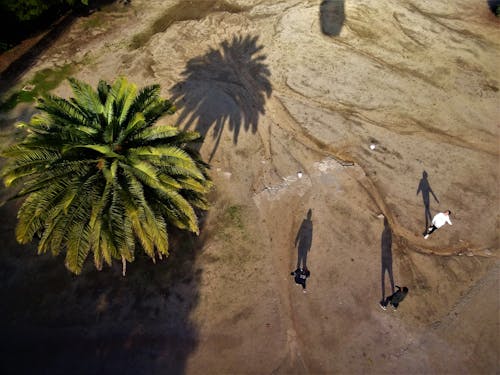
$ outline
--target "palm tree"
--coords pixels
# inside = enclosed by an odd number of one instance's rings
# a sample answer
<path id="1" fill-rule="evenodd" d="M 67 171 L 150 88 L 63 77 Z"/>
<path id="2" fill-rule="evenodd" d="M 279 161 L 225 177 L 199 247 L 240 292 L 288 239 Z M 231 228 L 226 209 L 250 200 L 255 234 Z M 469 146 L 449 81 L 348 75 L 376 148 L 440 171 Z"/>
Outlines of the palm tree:
<path id="1" fill-rule="evenodd" d="M 187 147 L 191 143 L 202 139 L 197 132 L 183 131 L 173 126 L 155 124 L 162 115 L 174 113 L 175 108 L 171 102 L 160 98 L 160 85 L 147 86 L 140 90 L 124 78 L 118 78 L 112 85 L 100 80 L 96 91 L 89 85 L 73 78 L 68 78 L 74 97 L 68 100 L 55 96 L 40 97 L 37 108 L 42 112 L 33 116 L 29 123 L 18 123 L 28 131 L 25 139 L 7 148 L 1 155 L 9 159 L 1 175 L 6 186 L 18 186 L 19 190 L 12 198 L 26 197 L 18 213 L 16 236 L 18 242 L 24 244 L 32 241 L 35 235 L 39 236 L 38 254 L 50 251 L 55 255 L 65 251 L 65 265 L 72 273 L 79 274 L 88 256 L 92 252 L 96 268 L 101 271 L 104 261 L 110 266 L 113 259 L 121 259 L 125 276 L 126 262 L 133 262 L 136 245 L 140 246 L 154 262 L 169 254 L 168 227 L 173 226 L 199 234 L 199 227 L 195 209 L 207 210 L 208 204 L 205 196 L 212 185 L 207 173 L 209 167 L 194 148 Z"/>

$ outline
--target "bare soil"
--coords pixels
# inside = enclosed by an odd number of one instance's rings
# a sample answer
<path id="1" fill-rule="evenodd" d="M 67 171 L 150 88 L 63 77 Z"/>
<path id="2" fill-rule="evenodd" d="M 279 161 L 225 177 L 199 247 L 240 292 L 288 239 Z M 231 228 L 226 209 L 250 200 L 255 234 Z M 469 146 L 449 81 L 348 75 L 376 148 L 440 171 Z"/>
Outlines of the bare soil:
<path id="1" fill-rule="evenodd" d="M 13 77 L 2 77 L 12 90 L 23 85 L 37 70 L 72 63 L 79 68 L 76 77 L 92 84 L 124 75 L 140 86 L 161 83 L 164 95 L 175 100 L 179 112 L 164 121 L 201 132 L 206 137 L 200 152 L 210 163 L 215 187 L 211 195 L 212 208 L 200 218 L 203 227 L 199 237 L 174 232 L 171 258 L 157 265 L 140 257 L 129 267 L 127 278 L 120 277 L 120 266 L 98 272 L 90 265 L 81 277 L 69 275 L 61 259 L 35 255 L 35 246 L 18 246 L 14 237 L 16 202 L 1 206 L 0 317 L 2 336 L 0 370 L 5 373 L 253 374 L 497 374 L 500 367 L 498 205 L 500 85 L 500 20 L 491 13 L 487 1 L 289 0 L 189 1 L 135 0 L 128 4 L 118 3 L 84 18 L 75 19 Z M 409 294 L 396 311 L 380 309 L 378 302 L 392 292 L 391 277 L 395 285 L 408 286 Z M 426 216 L 451 209 L 453 226 L 446 225 L 424 240 Z M 306 255 L 310 276 L 305 294 L 289 274 Z M 20 106 L 2 118 L 4 132 L 33 113 L 32 106 Z M 71 95 L 66 83 L 56 90 L 57 95 Z M 296 247 L 297 236 L 306 240 Z"/>

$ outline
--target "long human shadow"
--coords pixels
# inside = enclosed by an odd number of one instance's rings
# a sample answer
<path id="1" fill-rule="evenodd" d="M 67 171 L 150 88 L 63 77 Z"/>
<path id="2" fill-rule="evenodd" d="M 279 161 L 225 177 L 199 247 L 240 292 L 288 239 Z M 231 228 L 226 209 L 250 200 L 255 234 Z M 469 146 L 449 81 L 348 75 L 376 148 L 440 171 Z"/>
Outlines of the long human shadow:
<path id="1" fill-rule="evenodd" d="M 48 254 L 36 256 L 36 244 L 20 245 L 15 241 L 14 229 L 18 202 L 10 202 L 0 208 L 0 248 L 2 252 L 0 259 L 0 302 L 0 331 L 2 335 L 0 342 L 0 374 L 158 374 L 185 374 L 186 360 L 198 345 L 198 329 L 190 319 L 190 313 L 199 301 L 198 291 L 202 270 L 195 267 L 195 256 L 204 243 L 202 239 L 184 232 L 170 231 L 169 238 L 172 251 L 168 259 L 154 263 L 138 250 L 137 259 L 127 267 L 127 276 L 122 278 L 119 264 L 96 271 L 90 259 L 80 276 L 74 276 L 65 269 L 63 256 L 53 257 Z"/>
<path id="2" fill-rule="evenodd" d="M 297 249 L 297 268 L 302 268 L 307 269 L 307 257 L 312 245 L 313 230 L 312 213 L 312 209 L 309 209 L 307 213 L 307 217 L 303 220 L 299 229 L 297 233 L 294 245 Z"/>
<path id="3" fill-rule="evenodd" d="M 265 103 L 272 91 L 272 86 L 269 80 L 270 72 L 265 62 L 266 56 L 262 52 L 263 46 L 258 44 L 258 36 L 245 35 L 247 36 L 235 36 L 230 40 L 223 41 L 218 48 L 211 49 L 203 55 L 190 60 L 182 74 L 184 79 L 172 88 L 172 99 L 179 109 L 178 126 L 184 124 L 184 129 L 193 129 L 197 131 L 205 138 L 210 131 L 215 142 L 208 161 L 213 158 L 221 139 L 226 123 L 232 133 L 233 144 L 237 143 L 241 128 L 246 131 L 257 132 L 259 117 L 265 113 Z"/>
<path id="4" fill-rule="evenodd" d="M 440 202 L 434 193 L 428 181 L 428 174 L 424 169 L 423 174 L 418 186 L 417 191 L 417 196 L 421 191 L 424 206 L 425 224 L 425 228 L 426 230 L 429 226 L 432 219 L 432 215 L 430 209 L 430 195 L 431 193 L 438 204 Z"/>
<path id="5" fill-rule="evenodd" d="M 328 36 L 337 36 L 340 34 L 345 18 L 344 4 L 344 0 L 323 0 L 320 5 L 320 21 L 321 29 L 322 33 Z"/>
<path id="6" fill-rule="evenodd" d="M 391 294 L 395 292 L 395 287 L 393 275 L 392 262 L 392 231 L 389 224 L 388 220 L 384 216 L 384 229 L 381 236 L 381 284 L 382 296 L 381 301 L 384 301 L 385 297 L 385 274 L 387 271 L 391 287 Z"/>

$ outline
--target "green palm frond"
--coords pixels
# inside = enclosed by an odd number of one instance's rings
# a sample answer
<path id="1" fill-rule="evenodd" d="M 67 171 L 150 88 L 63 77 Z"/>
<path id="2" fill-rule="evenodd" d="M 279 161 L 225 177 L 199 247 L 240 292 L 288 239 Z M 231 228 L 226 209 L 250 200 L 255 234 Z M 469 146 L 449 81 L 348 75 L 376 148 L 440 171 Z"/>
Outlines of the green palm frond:
<path id="1" fill-rule="evenodd" d="M 85 109 L 87 113 L 91 113 L 97 115 L 103 112 L 103 106 L 99 96 L 97 92 L 88 84 L 71 77 L 67 79 L 75 95 L 74 100 L 80 107 Z"/>
<path id="2" fill-rule="evenodd" d="M 89 241 L 89 229 L 87 224 L 81 221 L 77 221 L 68 229 L 67 250 L 65 262 L 66 267 L 75 274 L 80 274 L 86 259 L 90 250 Z"/>
<path id="3" fill-rule="evenodd" d="M 89 114 L 81 110 L 76 103 L 54 96 L 48 96 L 43 98 L 39 98 L 38 101 L 37 108 L 42 111 L 45 117 L 41 116 L 36 116 L 35 119 L 37 122 L 32 124 L 44 124 L 53 127 L 59 128 L 74 124 L 84 124 L 90 126 L 94 124 L 93 119 L 89 118 Z"/>
<path id="4" fill-rule="evenodd" d="M 28 196 L 19 210 L 17 216 L 18 220 L 18 224 L 16 227 L 16 237 L 18 242 L 24 244 L 30 242 L 35 234 L 43 230 L 47 218 L 51 211 L 53 211 L 57 205 L 53 203 L 61 199 L 66 189 L 67 185 L 66 181 L 60 181 L 50 185 L 42 191 L 38 191 L 33 193 Z"/>
<path id="5" fill-rule="evenodd" d="M 116 141 L 116 142 L 120 144 L 129 137 L 130 134 L 136 132 L 140 129 L 142 129 L 148 125 L 145 121 L 144 115 L 141 113 L 135 113 L 133 117 L 128 123 L 124 129 L 121 132 Z"/>
<path id="6" fill-rule="evenodd" d="M 177 136 L 180 132 L 179 128 L 172 126 L 162 126 L 148 127 L 138 132 L 132 137 L 129 138 L 132 142 L 135 140 L 140 140 L 142 144 L 149 144 L 154 141 L 159 140 L 170 142 L 172 137 Z"/>
<path id="7" fill-rule="evenodd" d="M 160 98 L 160 85 L 156 84 L 154 85 L 146 86 L 140 90 L 134 101 L 132 106 L 132 110 L 137 113 L 142 113 L 147 112 L 149 106 L 157 103 Z"/>
<path id="8" fill-rule="evenodd" d="M 137 89 L 136 85 L 128 83 L 124 78 L 122 78 L 116 81 L 119 82 L 119 87 L 117 87 L 116 95 L 115 99 L 117 110 L 118 124 L 123 125 L 129 113 L 130 108 L 134 102 L 137 93 Z M 115 87 L 114 85 L 111 91 L 111 95 L 115 95 Z"/>
<path id="9" fill-rule="evenodd" d="M 25 197 L 17 216 L 16 237 L 20 243 L 27 243 L 38 237 L 38 253 L 50 252 L 55 255 L 65 252 L 65 265 L 73 273 L 80 274 L 91 252 L 95 267 L 101 271 L 104 264 L 112 265 L 113 260 L 122 260 L 124 272 L 126 263 L 134 260 L 138 247 L 154 261 L 169 254 L 168 228 L 172 226 L 198 233 L 199 229 L 195 208 L 206 210 L 209 206 L 206 196 L 212 185 L 207 173 L 209 167 L 189 144 L 202 140 L 198 133 L 185 131 L 171 125 L 157 125 L 155 121 L 176 109 L 172 103 L 160 98 L 160 85 L 152 85 L 139 89 L 121 76 L 112 85 L 100 80 L 95 91 L 90 85 L 73 78 L 68 80 L 75 96 L 67 100 L 56 96 L 41 97 L 37 105 L 40 111 L 26 123 L 19 123 L 19 128 L 26 131 L 25 138 L 2 151 L 1 156 L 8 160 L 0 174 L 5 185 L 19 188 L 14 198 Z"/>
<path id="10" fill-rule="evenodd" d="M 158 196 L 161 197 L 163 202 L 166 202 L 169 207 L 179 214 L 179 218 L 184 218 L 183 222 L 191 232 L 198 234 L 199 232 L 198 221 L 196 215 L 192 206 L 182 195 L 175 191 L 171 190 L 164 190 L 158 192 Z"/>
<path id="11" fill-rule="evenodd" d="M 70 178 L 75 175 L 82 176 L 88 172 L 90 168 L 87 162 L 80 162 L 76 161 L 74 162 L 62 163 L 58 165 L 54 164 L 50 165 L 44 164 L 37 173 L 33 172 L 29 175 L 19 173 L 16 175 L 14 180 L 10 180 L 8 176 L 6 177 L 7 181 L 11 181 L 11 185 L 17 185 L 23 182 L 23 188 L 14 196 L 15 198 L 22 197 L 34 192 L 45 189 L 47 186 L 58 182 L 66 177 Z"/>
<path id="12" fill-rule="evenodd" d="M 211 184 L 204 183 L 192 178 L 188 177 L 182 177 L 177 180 L 182 185 L 182 189 L 190 190 L 191 191 L 202 194 L 206 194 L 211 186 Z"/>
<path id="13" fill-rule="evenodd" d="M 178 134 L 173 140 L 172 138 L 172 143 L 179 145 L 184 144 L 191 142 L 198 142 L 202 140 L 202 136 L 197 132 L 193 131 L 183 131 Z"/>

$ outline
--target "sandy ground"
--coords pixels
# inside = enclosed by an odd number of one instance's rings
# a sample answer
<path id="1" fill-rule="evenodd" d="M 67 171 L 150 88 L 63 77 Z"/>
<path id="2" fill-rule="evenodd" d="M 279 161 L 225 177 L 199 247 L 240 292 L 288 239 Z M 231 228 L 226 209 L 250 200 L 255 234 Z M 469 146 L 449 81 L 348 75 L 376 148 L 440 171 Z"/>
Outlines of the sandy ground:
<path id="1" fill-rule="evenodd" d="M 0 368 L 6 373 L 252 374 L 498 374 L 500 366 L 498 204 L 500 85 L 500 20 L 492 15 L 485 0 L 444 1 L 328 0 L 151 1 L 133 0 L 130 5 L 117 4 L 74 21 L 10 85 L 20 85 L 37 70 L 72 62 L 79 69 L 75 76 L 92 84 L 124 75 L 140 85 L 160 83 L 165 96 L 173 98 L 179 109 L 174 117 L 165 120 L 200 132 L 206 137 L 200 151 L 211 164 L 215 188 L 211 195 L 212 208 L 203 217 L 200 238 L 180 234 L 172 258 L 156 267 L 141 259 L 129 267 L 127 279 L 119 277 L 119 267 L 99 273 L 91 269 L 77 279 L 64 270 L 61 259 L 35 258 L 33 246 L 21 247 L 14 242 L 15 203 L 1 207 L 1 328 L 3 333 Z M 453 226 L 444 226 L 425 241 L 422 236 L 427 216 L 450 208 Z M 391 293 L 391 281 L 411 290 L 397 311 L 379 309 L 378 301 Z M 311 272 L 304 294 L 290 273 L 304 257 Z M 33 111 L 25 106 L 3 117 L 4 129 Z M 61 85 L 55 93 L 69 96 L 68 85 Z M 303 245 L 294 246 L 298 236 Z"/>

